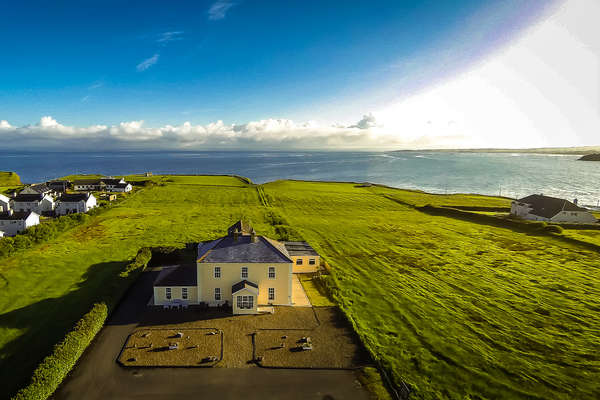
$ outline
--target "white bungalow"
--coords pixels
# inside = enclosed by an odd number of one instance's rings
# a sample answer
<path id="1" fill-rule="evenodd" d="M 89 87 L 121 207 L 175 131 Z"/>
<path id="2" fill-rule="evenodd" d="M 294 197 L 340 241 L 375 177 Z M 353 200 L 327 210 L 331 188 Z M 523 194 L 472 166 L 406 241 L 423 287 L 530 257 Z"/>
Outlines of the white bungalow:
<path id="1" fill-rule="evenodd" d="M 569 223 L 596 223 L 597 221 L 593 214 L 588 210 L 577 205 L 577 199 L 573 202 L 566 200 L 542 195 L 534 194 L 511 202 L 511 215 L 528 220 Z"/>
<path id="2" fill-rule="evenodd" d="M 114 185 L 110 191 L 115 192 L 130 192 L 132 189 L 132 185 L 128 183 L 121 183 Z"/>
<path id="3" fill-rule="evenodd" d="M 10 198 L 4 195 L 0 194 L 0 212 L 5 212 L 9 210 L 10 208 Z"/>
<path id="4" fill-rule="evenodd" d="M 32 211 L 40 215 L 45 213 L 54 211 L 55 205 L 54 199 L 51 196 L 42 194 L 19 194 L 11 199 L 11 208 L 16 212 L 23 212 Z"/>
<path id="5" fill-rule="evenodd" d="M 97 206 L 97 202 L 93 194 L 87 193 L 80 193 L 78 194 L 64 194 L 58 199 L 55 210 L 56 215 L 64 215 L 74 213 L 84 213 Z"/>
<path id="6" fill-rule="evenodd" d="M 0 230 L 7 236 L 13 236 L 32 226 L 39 224 L 39 215 L 34 212 L 13 212 L 13 210 L 8 210 L 10 211 L 0 213 Z"/>
<path id="7" fill-rule="evenodd" d="M 52 194 L 53 190 L 46 184 L 44 183 L 40 183 L 42 184 L 36 184 L 30 185 L 25 188 L 18 193 L 21 194 L 40 194 L 44 195 L 48 194 Z"/>

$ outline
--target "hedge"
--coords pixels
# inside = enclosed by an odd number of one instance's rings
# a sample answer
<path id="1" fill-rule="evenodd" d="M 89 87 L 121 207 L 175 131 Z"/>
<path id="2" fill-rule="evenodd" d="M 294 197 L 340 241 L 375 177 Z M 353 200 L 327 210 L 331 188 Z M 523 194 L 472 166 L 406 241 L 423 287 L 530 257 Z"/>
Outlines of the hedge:
<path id="1" fill-rule="evenodd" d="M 55 346 L 51 354 L 42 360 L 34 372 L 30 383 L 14 396 L 12 400 L 47 400 L 59 386 L 76 364 L 83 353 L 104 325 L 111 311 L 115 308 L 130 286 L 147 265 L 153 255 L 150 248 L 141 248 L 135 257 L 120 274 L 118 279 L 113 282 L 114 290 L 110 291 L 110 296 L 97 303 L 93 304 L 92 309 L 82 317 L 60 343 Z"/>

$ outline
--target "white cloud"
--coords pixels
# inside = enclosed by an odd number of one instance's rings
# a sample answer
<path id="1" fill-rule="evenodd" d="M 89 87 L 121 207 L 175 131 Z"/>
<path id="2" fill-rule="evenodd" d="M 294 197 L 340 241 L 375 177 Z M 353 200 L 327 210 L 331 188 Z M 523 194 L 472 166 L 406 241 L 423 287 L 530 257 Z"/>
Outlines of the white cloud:
<path id="1" fill-rule="evenodd" d="M 157 63 L 160 55 L 157 53 L 151 57 L 147 59 L 144 60 L 136 66 L 137 72 L 141 72 L 146 70 L 152 66 Z"/>
<path id="2" fill-rule="evenodd" d="M 183 38 L 183 31 L 167 31 L 169 32 L 164 32 L 158 35 L 157 42 L 157 43 L 165 45 L 166 44 L 170 42 L 175 41 L 182 40 Z"/>
<path id="3" fill-rule="evenodd" d="M 527 31 L 522 37 L 507 48 L 476 67 L 452 80 L 373 113 L 388 129 L 400 132 L 406 137 L 465 135 L 473 147 L 528 147 L 598 145 L 600 126 L 600 40 L 597 19 L 600 14 L 600 3 L 596 0 L 572 0 L 567 2 L 552 15 Z"/>
<path id="4" fill-rule="evenodd" d="M 365 129 L 373 128 L 377 126 L 376 120 L 375 116 L 371 113 L 368 114 L 363 116 L 363 118 L 354 125 L 351 125 L 350 128 L 354 128 Z"/>
<path id="5" fill-rule="evenodd" d="M 427 137 L 403 138 L 396 134 L 385 130 L 383 126 L 356 128 L 364 118 L 352 127 L 322 125 L 313 121 L 298 123 L 288 119 L 268 119 L 240 124 L 226 124 L 220 121 L 202 125 L 194 125 L 189 122 L 178 125 L 167 125 L 156 128 L 145 126 L 144 121 L 123 122 L 113 126 L 97 125 L 85 127 L 77 127 L 62 125 L 52 117 L 44 116 L 38 124 L 19 127 L 12 126 L 6 121 L 0 121 L 0 148 L 89 149 L 218 149 L 392 149 L 400 147 L 422 148 L 429 147 L 435 143 L 451 143 L 458 146 L 464 138 L 459 136 L 451 137 Z"/>
<path id="6" fill-rule="evenodd" d="M 219 20 L 225 18 L 227 13 L 236 3 L 236 2 L 229 0 L 219 0 L 212 4 L 208 11 L 208 16 L 209 20 Z"/>

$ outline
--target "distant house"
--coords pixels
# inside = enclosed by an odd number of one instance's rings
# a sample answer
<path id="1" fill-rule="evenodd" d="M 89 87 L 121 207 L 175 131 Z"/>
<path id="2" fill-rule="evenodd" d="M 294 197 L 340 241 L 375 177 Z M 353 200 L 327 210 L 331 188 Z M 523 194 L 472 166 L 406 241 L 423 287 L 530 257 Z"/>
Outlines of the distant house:
<path id="1" fill-rule="evenodd" d="M 0 212 L 4 212 L 9 210 L 10 208 L 10 198 L 2 194 L 0 194 Z"/>
<path id="2" fill-rule="evenodd" d="M 32 211 L 40 215 L 54 211 L 55 205 L 54 199 L 50 196 L 46 194 L 19 194 L 11 199 L 11 209 L 17 212 L 25 212 Z"/>
<path id="3" fill-rule="evenodd" d="M 121 183 L 114 185 L 114 186 L 111 191 L 116 192 L 130 192 L 132 189 L 132 185 L 128 183 Z"/>
<path id="4" fill-rule="evenodd" d="M 232 308 L 234 314 L 258 314 L 273 305 L 292 305 L 293 283 L 293 261 L 284 244 L 275 240 L 257 235 L 253 228 L 247 224 L 240 221 L 228 228 L 227 235 L 215 240 L 198 244 L 197 265 L 191 265 L 164 268 L 154 284 L 154 304 L 165 306 L 203 303 L 209 306 L 220 306 L 228 303 Z"/>
<path id="5" fill-rule="evenodd" d="M 5 235 L 5 233 L 4 232 L 0 230 L 0 238 L 4 237 Z"/>
<path id="6" fill-rule="evenodd" d="M 42 184 L 35 184 L 28 186 L 19 192 L 19 194 L 40 194 L 44 195 L 47 194 L 51 194 L 53 190 L 46 184 L 44 183 L 40 183 Z"/>
<path id="7" fill-rule="evenodd" d="M 120 178 L 103 178 L 101 179 L 93 179 L 77 180 L 73 182 L 73 186 L 74 190 L 79 191 L 99 191 L 122 192 L 128 192 L 132 190 L 132 186 L 125 181 L 124 179 Z"/>
<path id="8" fill-rule="evenodd" d="M 45 184 L 55 192 L 58 193 L 63 193 L 67 191 L 67 190 L 70 186 L 70 181 L 66 180 L 55 180 L 53 181 L 49 181 Z"/>
<path id="9" fill-rule="evenodd" d="M 76 194 L 64 194 L 58 198 L 55 209 L 56 215 L 64 215 L 74 213 L 84 213 L 97 206 L 96 198 L 92 194 L 88 193 L 78 193 Z"/>
<path id="10" fill-rule="evenodd" d="M 15 212 L 12 210 L 0 213 L 0 230 L 7 236 L 13 236 L 32 226 L 39 224 L 39 215 L 34 212 Z"/>
<path id="11" fill-rule="evenodd" d="M 556 198 L 539 194 L 534 194 L 511 202 L 511 215 L 528 220 L 555 222 L 574 223 L 595 223 L 596 219 L 590 211 L 577 205 L 576 200 L 573 202 L 563 199 Z"/>
<path id="12" fill-rule="evenodd" d="M 318 271 L 320 263 L 320 255 L 306 242 L 288 241 L 283 243 L 288 253 L 293 261 L 293 273 L 310 273 Z"/>

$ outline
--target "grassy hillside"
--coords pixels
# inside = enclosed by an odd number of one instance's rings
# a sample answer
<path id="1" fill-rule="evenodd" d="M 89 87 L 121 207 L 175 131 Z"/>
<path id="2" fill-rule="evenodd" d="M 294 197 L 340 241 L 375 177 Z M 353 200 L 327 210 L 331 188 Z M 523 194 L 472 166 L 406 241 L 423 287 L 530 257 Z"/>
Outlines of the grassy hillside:
<path id="1" fill-rule="evenodd" d="M 134 256 L 140 247 L 164 245 L 183 246 L 189 242 L 218 237 L 228 226 L 229 222 L 242 216 L 249 217 L 260 231 L 273 234 L 268 225 L 262 222 L 262 210 L 255 190 L 236 178 L 224 177 L 170 177 L 168 186 L 156 186 L 134 193 L 117 207 L 93 218 L 87 223 L 64 234 L 57 239 L 0 261 L 0 387 L 0 397 L 7 396 L 27 380 L 36 364 L 64 335 L 102 293 L 109 282 L 116 277 L 125 263 Z M 157 182 L 162 177 L 154 177 Z"/>
<path id="2" fill-rule="evenodd" d="M 16 186 L 21 185 L 20 177 L 16 173 L 12 172 L 6 172 L 0 171 L 0 187 Z"/>
<path id="3" fill-rule="evenodd" d="M 354 322 L 367 345 L 399 377 L 403 378 L 415 389 L 414 398 L 436 399 L 441 398 L 540 398 L 591 398 L 600 396 L 600 331 L 600 279 L 596 253 L 546 237 L 531 236 L 503 229 L 424 214 L 383 197 L 384 193 L 406 202 L 419 204 L 430 202 L 430 195 L 382 188 L 357 188 L 352 185 L 279 182 L 263 185 L 271 204 L 325 256 L 333 268 L 340 289 L 337 298 Z M 436 196 L 444 202 L 452 200 Z"/>
<path id="4" fill-rule="evenodd" d="M 600 278 L 598 274 L 597 253 L 547 237 L 532 236 L 503 229 L 424 214 L 409 206 L 427 204 L 505 207 L 507 199 L 465 195 L 443 196 L 378 187 L 356 187 L 352 184 L 293 182 L 282 181 L 255 187 L 236 177 L 156 176 L 148 178 L 138 176 L 125 179 L 150 180 L 156 183 L 130 195 L 122 203 L 52 241 L 0 261 L 0 383 L 4 397 L 26 381 L 36 364 L 104 291 L 123 265 L 143 246 L 179 245 L 220 236 L 229 223 L 243 216 L 249 218 L 259 233 L 274 237 L 287 233 L 285 224 L 307 239 L 331 264 L 339 290 L 336 298 L 352 320 L 368 346 L 398 378 L 403 377 L 414 389 L 413 398 L 505 398 L 591 398 L 600 396 L 600 332 Z"/>

